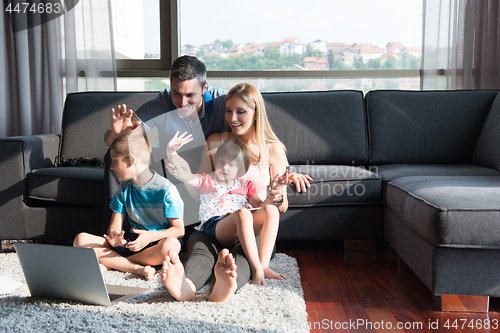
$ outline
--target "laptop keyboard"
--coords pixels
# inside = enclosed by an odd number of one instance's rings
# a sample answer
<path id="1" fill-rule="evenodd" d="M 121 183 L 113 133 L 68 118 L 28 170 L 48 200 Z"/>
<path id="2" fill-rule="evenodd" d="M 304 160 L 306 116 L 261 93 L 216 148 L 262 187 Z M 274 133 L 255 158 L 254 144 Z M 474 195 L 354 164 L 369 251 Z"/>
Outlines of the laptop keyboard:
<path id="1" fill-rule="evenodd" d="M 110 302 L 112 302 L 117 299 L 122 297 L 126 295 L 122 294 L 116 294 L 108 293 L 108 295 Z"/>

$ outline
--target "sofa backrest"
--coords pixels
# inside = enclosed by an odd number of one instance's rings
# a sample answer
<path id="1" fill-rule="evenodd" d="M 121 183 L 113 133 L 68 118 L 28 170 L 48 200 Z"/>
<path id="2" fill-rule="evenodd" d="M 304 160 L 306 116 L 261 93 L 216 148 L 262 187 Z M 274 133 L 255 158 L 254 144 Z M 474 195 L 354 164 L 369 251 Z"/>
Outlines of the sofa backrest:
<path id="1" fill-rule="evenodd" d="M 488 115 L 474 151 L 472 162 L 475 164 L 486 167 L 493 168 L 500 171 L 500 94 L 498 94 L 495 99 L 491 110 Z"/>
<path id="2" fill-rule="evenodd" d="M 137 109 L 142 103 L 158 94 L 157 92 L 81 92 L 79 93 L 71 93 L 66 96 L 62 119 L 61 144 L 59 154 L 69 158 L 97 158 L 102 161 L 108 149 L 103 139 L 105 131 L 110 127 L 111 121 L 111 108 L 117 108 L 117 105 L 126 104 L 127 109 Z"/>
<path id="3" fill-rule="evenodd" d="M 432 91 L 393 91 L 382 90 L 368 92 L 365 99 L 368 119 L 370 152 L 370 164 L 375 165 L 407 163 L 412 164 L 419 164 L 423 163 L 432 164 L 471 163 L 473 153 L 481 131 L 498 91 L 488 90 Z"/>
<path id="4" fill-rule="evenodd" d="M 287 148 L 287 156 L 290 164 L 321 164 L 366 165 L 368 153 L 367 146 L 367 134 L 364 107 L 363 94 L 359 91 L 327 91 L 320 92 L 264 93 L 263 95 L 269 120 L 274 131 Z"/>

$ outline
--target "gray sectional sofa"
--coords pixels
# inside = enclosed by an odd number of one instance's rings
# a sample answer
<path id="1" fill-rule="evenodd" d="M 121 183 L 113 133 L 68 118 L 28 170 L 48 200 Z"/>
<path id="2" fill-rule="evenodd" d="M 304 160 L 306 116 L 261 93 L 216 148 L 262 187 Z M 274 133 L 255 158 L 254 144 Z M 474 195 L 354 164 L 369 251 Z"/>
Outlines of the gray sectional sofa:
<path id="1" fill-rule="evenodd" d="M 285 241 L 375 240 L 388 242 L 391 246 L 435 295 L 500 296 L 500 91 L 478 90 L 470 91 L 371 91 L 365 95 L 358 91 L 263 93 L 271 125 L 287 148 L 288 159 L 298 172 L 309 174 L 315 179 L 307 193 L 297 193 L 292 185 L 288 188 L 289 210 L 282 215 L 278 239 Z M 0 189 L 0 238 L 57 241 L 70 240 L 81 230 L 100 234 L 103 223 L 103 168 L 86 166 L 54 167 L 58 155 L 68 158 L 103 158 L 107 148 L 102 141 L 103 133 L 109 125 L 109 110 L 121 102 L 134 109 L 155 93 L 89 92 L 68 95 L 65 104 L 61 134 L 0 139 L 0 170 L 4 176 Z"/>

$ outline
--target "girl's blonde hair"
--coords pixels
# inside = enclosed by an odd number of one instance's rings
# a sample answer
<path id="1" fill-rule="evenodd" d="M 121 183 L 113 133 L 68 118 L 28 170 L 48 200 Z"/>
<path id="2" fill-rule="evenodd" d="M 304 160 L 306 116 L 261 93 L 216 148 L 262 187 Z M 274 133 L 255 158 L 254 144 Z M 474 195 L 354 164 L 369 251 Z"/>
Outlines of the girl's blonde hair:
<path id="1" fill-rule="evenodd" d="M 256 119 L 254 124 L 257 144 L 258 144 L 262 162 L 268 163 L 268 159 L 266 145 L 268 143 L 280 142 L 285 150 L 285 147 L 274 132 L 268 120 L 264 101 L 261 94 L 255 85 L 248 83 L 240 83 L 231 88 L 227 94 L 225 99 L 226 103 L 230 99 L 236 97 L 241 98 L 250 108 L 255 110 Z M 225 126 L 228 132 L 232 131 L 229 123 L 225 119 Z M 262 161 L 262 157 L 264 157 L 264 161 Z"/>

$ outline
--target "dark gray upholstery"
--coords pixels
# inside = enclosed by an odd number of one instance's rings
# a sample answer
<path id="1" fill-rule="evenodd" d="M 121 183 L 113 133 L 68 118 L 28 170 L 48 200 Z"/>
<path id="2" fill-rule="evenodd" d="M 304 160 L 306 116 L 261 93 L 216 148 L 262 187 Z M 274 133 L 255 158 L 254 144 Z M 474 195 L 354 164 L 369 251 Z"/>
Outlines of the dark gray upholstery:
<path id="1" fill-rule="evenodd" d="M 500 269 L 500 251 L 482 248 L 478 249 L 472 248 L 439 247 L 433 244 L 418 234 L 388 209 L 385 211 L 385 238 L 390 241 L 391 245 L 413 271 L 435 295 L 449 294 L 453 295 L 500 296 L 500 277 L 498 273 Z"/>
<path id="2" fill-rule="evenodd" d="M 396 179 L 389 184 L 387 191 L 387 207 L 417 233 L 433 244 L 440 246 L 479 247 L 500 248 L 500 176 L 462 176 L 458 177 L 448 176 L 441 177 L 433 176 L 415 176 Z"/>
<path id="3" fill-rule="evenodd" d="M 377 173 L 384 182 L 388 182 L 398 178 L 414 176 L 500 176 L 500 172 L 490 168 L 469 164 L 390 164 L 370 168 L 372 171 Z"/>
<path id="4" fill-rule="evenodd" d="M 102 206 L 103 202 L 103 183 L 104 167 L 53 167 L 35 170 L 27 175 L 27 196 L 29 201 L 42 201 L 86 205 Z"/>
<path id="5" fill-rule="evenodd" d="M 97 158 L 102 161 L 107 148 L 103 141 L 104 132 L 110 125 L 110 109 L 124 103 L 130 108 L 135 109 L 148 99 L 158 94 L 153 92 L 87 92 L 67 94 L 62 123 L 62 133 L 51 135 L 35 135 L 0 139 L 0 170 L 4 176 L 0 185 L 0 239 L 31 239 L 56 241 L 60 240 L 67 241 L 73 239 L 78 232 L 85 231 L 97 234 L 101 232 L 103 196 L 103 180 L 104 174 L 101 168 L 90 170 L 86 168 L 54 167 L 56 156 L 60 155 L 70 158 Z"/>
<path id="6" fill-rule="evenodd" d="M 473 155 L 472 162 L 479 165 L 495 169 L 500 171 L 500 98 L 500 94 L 498 94 L 482 130 Z"/>
<path id="7" fill-rule="evenodd" d="M 24 220 L 24 205 L 22 201 L 24 188 L 23 189 L 24 170 L 21 166 L 23 165 L 23 156 L 18 152 L 22 151 L 23 143 L 21 140 L 5 140 L 1 141 L 2 147 L 0 150 L 0 161 L 4 161 L 0 165 L 0 174 L 9 176 L 4 176 L 0 182 L 0 208 L 2 206 L 0 222 L 0 237 L 3 239 L 24 239 L 26 235 L 23 224 Z M 18 227 L 23 226 L 23 228 Z"/>
<path id="8" fill-rule="evenodd" d="M 27 239 L 27 231 L 25 224 L 26 206 L 24 202 L 25 182 L 25 175 L 35 168 L 51 167 L 58 150 L 59 144 L 59 135 L 32 135 L 34 136 L 13 137 L 0 139 L 0 172 L 2 176 L 0 183 L 0 237 L 3 239 Z"/>
<path id="9" fill-rule="evenodd" d="M 384 222 L 383 209 L 381 205 L 363 205 L 353 206 L 339 205 L 334 208 L 326 206 L 316 206 L 305 208 L 289 208 L 280 218 L 280 226 L 278 234 L 278 239 L 295 241 L 300 240 L 310 240 L 319 241 L 355 239 L 374 240 L 384 240 Z"/>
<path id="10" fill-rule="evenodd" d="M 497 297 L 500 295 L 500 273 L 500 251 L 490 249 L 458 248 L 447 248 L 439 247 L 435 249 L 434 256 L 433 270 L 434 276 L 434 284 L 433 289 L 435 294 L 440 295 L 446 294 L 459 295 L 492 296 Z"/>
<path id="11" fill-rule="evenodd" d="M 500 296 L 500 279 L 498 274 L 500 255 L 500 175 L 499 171 L 500 127 L 498 91 L 433 91 L 425 92 L 385 91 L 372 91 L 367 94 L 366 101 L 370 146 L 370 157 L 371 171 L 376 172 L 383 181 L 383 199 L 386 206 L 384 214 L 385 238 L 407 264 L 435 295 L 452 294 L 457 295 Z"/>
<path id="12" fill-rule="evenodd" d="M 398 178 L 416 176 L 500 176 L 500 172 L 494 169 L 471 164 L 388 164 L 390 165 L 372 166 L 370 169 L 378 174 L 382 180 L 384 204 L 385 204 L 386 193 L 389 182 Z"/>
<path id="13" fill-rule="evenodd" d="M 297 192 L 294 186 L 290 186 L 287 193 L 288 195 L 289 207 L 303 207 L 320 206 L 343 205 L 359 205 L 380 204 L 382 201 L 382 183 L 379 177 L 374 173 L 362 167 L 322 165 L 295 165 L 293 169 L 297 172 L 309 175 L 313 178 L 311 186 L 306 192 Z"/>
<path id="14" fill-rule="evenodd" d="M 126 104 L 127 108 L 135 110 L 145 101 L 157 95 L 157 93 L 117 92 L 93 92 L 91 93 L 73 93 L 67 95 L 63 112 L 62 127 L 62 135 L 60 155 L 70 158 L 97 158 L 102 161 L 108 149 L 103 139 L 104 132 L 109 128 L 111 119 L 111 108 L 116 108 L 120 104 Z"/>
<path id="15" fill-rule="evenodd" d="M 484 123 L 498 91 L 475 90 L 477 91 L 369 91 L 366 96 L 367 113 L 369 125 L 370 147 L 370 165 L 399 164 L 466 164 L 471 162 L 474 149 Z"/>
<path id="16" fill-rule="evenodd" d="M 367 146 L 367 134 L 362 91 L 328 91 L 324 92 L 265 93 L 263 95 L 269 120 L 277 135 L 287 148 L 287 155 L 290 164 L 351 165 L 357 166 L 366 165 L 368 153 Z"/>

